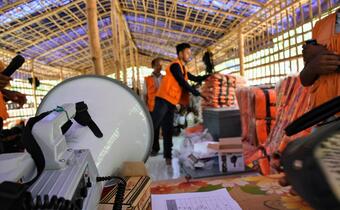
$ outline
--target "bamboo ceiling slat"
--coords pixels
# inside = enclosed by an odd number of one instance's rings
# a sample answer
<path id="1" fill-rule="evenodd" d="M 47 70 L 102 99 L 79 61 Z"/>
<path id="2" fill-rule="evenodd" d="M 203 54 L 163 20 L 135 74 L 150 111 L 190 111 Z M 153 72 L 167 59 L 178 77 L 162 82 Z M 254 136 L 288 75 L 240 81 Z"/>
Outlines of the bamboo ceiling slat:
<path id="1" fill-rule="evenodd" d="M 248 54 L 253 50 L 270 45 L 270 40 L 277 34 L 300 25 L 312 17 L 320 17 L 326 8 L 336 7 L 340 3 L 336 0 L 199 0 L 101 0 L 97 2 L 99 35 L 101 43 L 105 72 L 122 72 L 122 76 L 126 77 L 125 69 L 129 65 L 147 64 L 154 57 L 159 56 L 170 60 L 175 57 L 175 45 L 182 42 L 188 42 L 192 44 L 196 62 L 195 66 L 201 66 L 201 55 L 207 47 L 211 48 L 217 60 L 222 60 L 226 57 L 238 55 L 238 30 L 241 28 L 245 43 L 244 53 Z M 58 68 L 72 69 L 76 72 L 90 72 L 93 67 L 89 47 L 86 5 L 85 0 L 13 0 L 11 1 L 0 1 L 0 49 L 4 49 L 14 52 L 21 52 L 24 56 L 38 64 L 51 66 Z M 307 4 L 311 16 L 305 16 Z M 134 68 L 136 75 L 139 69 Z M 134 81 L 134 85 L 140 81 Z"/>

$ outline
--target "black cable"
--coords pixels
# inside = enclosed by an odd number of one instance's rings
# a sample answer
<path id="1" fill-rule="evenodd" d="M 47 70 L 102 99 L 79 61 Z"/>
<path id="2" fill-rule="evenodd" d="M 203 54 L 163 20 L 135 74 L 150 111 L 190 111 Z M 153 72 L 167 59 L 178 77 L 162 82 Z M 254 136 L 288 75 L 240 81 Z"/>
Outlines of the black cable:
<path id="1" fill-rule="evenodd" d="M 30 192 L 26 192 L 25 197 L 23 209 L 26 210 L 82 210 L 75 203 L 62 197 L 53 196 L 50 200 L 48 195 L 44 195 L 43 198 L 39 195 L 36 198 L 34 202 L 34 200 L 31 193 Z"/>
<path id="2" fill-rule="evenodd" d="M 123 178 L 116 176 L 108 176 L 106 177 L 97 177 L 96 180 L 98 182 L 104 181 L 108 181 L 113 179 L 117 179 L 121 182 L 119 182 L 117 188 L 117 192 L 115 198 L 114 204 L 112 210 L 122 210 L 122 209 L 124 198 L 125 189 L 127 184 L 125 180 Z"/>

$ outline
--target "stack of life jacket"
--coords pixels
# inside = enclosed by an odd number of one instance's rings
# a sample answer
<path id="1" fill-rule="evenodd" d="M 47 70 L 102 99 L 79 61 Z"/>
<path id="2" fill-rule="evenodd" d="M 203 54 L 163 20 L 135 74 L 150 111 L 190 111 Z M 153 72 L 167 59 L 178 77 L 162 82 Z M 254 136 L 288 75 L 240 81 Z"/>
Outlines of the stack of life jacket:
<path id="1" fill-rule="evenodd" d="M 262 174 L 267 175 L 271 173 L 276 172 L 270 165 L 274 165 L 275 158 L 273 158 L 273 155 L 282 153 L 286 147 L 289 142 L 298 138 L 305 136 L 309 134 L 311 130 L 308 129 L 290 137 L 286 136 L 284 131 L 287 126 L 296 119 L 298 118 L 309 110 L 309 100 L 310 96 L 307 88 L 303 87 L 298 76 L 289 76 L 280 82 L 276 88 L 278 94 L 276 104 L 277 104 L 276 117 L 275 116 L 276 121 L 275 125 L 271 129 L 271 131 L 266 142 L 255 150 L 252 150 L 255 148 L 250 148 L 252 155 L 248 152 L 248 155 L 245 159 L 247 165 L 250 166 L 257 165 L 257 167 L 261 169 Z"/>
<path id="2" fill-rule="evenodd" d="M 274 89 L 267 87 L 240 87 L 242 88 L 237 88 L 236 92 L 237 100 L 239 105 L 241 117 L 242 125 L 242 132 L 243 142 L 246 142 L 253 146 L 265 145 L 268 136 L 272 129 L 275 124 L 276 110 L 276 92 Z"/>
<path id="3" fill-rule="evenodd" d="M 216 73 L 216 74 L 211 75 L 210 77 L 205 80 L 205 84 L 202 86 L 201 91 L 206 96 L 208 100 L 206 101 L 202 101 L 202 107 L 211 107 L 215 108 L 228 107 L 235 106 L 235 100 L 236 78 L 232 76 L 228 75 L 225 75 Z"/>
<path id="4" fill-rule="evenodd" d="M 310 98 L 310 94 L 307 88 L 303 87 L 298 76 L 291 76 L 284 79 L 277 88 L 279 93 L 277 102 L 278 106 L 277 113 L 277 122 L 266 144 L 266 149 L 268 154 L 272 154 L 275 152 L 281 153 L 289 142 L 296 139 L 308 135 L 312 129 L 308 129 L 290 137 L 287 137 L 284 130 L 289 124 L 298 118 L 302 115 L 310 110 L 309 102 Z"/>
<path id="5" fill-rule="evenodd" d="M 276 122 L 276 90 L 271 87 L 263 86 L 261 87 L 243 87 L 237 88 L 236 93 L 237 99 L 239 106 L 241 116 L 242 126 L 242 136 L 244 152 L 244 156 L 246 164 L 251 167 L 254 165 L 253 162 L 255 154 L 260 153 L 257 151 L 263 152 L 263 149 L 267 142 L 269 136 Z M 260 155 L 259 158 L 255 160 L 263 165 L 268 166 L 269 164 L 267 157 L 263 158 L 262 159 Z M 263 174 L 269 174 L 266 170 Z M 264 167 L 265 169 L 269 167 Z M 257 166 L 260 164 L 256 164 Z"/>
<path id="6" fill-rule="evenodd" d="M 250 88 L 248 87 L 237 87 L 236 92 L 237 103 L 238 103 L 240 114 L 242 125 L 242 142 L 247 143 L 249 147 L 254 146 L 256 145 L 253 143 L 254 141 L 250 135 L 249 136 L 249 131 L 250 115 L 252 115 L 252 113 L 250 111 L 250 100 L 249 100 L 251 91 L 250 93 Z"/>
<path id="7" fill-rule="evenodd" d="M 276 93 L 275 89 L 264 87 L 255 87 L 251 89 L 251 104 L 254 103 L 254 107 L 255 127 L 255 141 L 256 145 L 265 145 L 268 137 L 271 131 L 275 124 L 276 112 Z M 254 123 L 249 126 L 254 126 Z"/>

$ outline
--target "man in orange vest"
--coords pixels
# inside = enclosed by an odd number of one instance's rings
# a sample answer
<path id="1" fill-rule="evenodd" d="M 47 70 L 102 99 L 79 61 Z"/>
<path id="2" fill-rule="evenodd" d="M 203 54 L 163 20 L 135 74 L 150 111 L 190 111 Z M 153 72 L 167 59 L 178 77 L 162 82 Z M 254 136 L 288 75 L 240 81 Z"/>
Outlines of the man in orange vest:
<path id="1" fill-rule="evenodd" d="M 5 89 L 6 86 L 9 85 L 9 80 L 10 82 L 11 78 L 3 75 L 0 73 L 0 131 L 2 130 L 3 124 L 3 120 L 5 120 L 9 117 L 6 106 L 6 101 L 11 101 L 18 104 L 21 108 L 27 101 L 26 96 L 23 94 L 16 91 L 13 91 Z M 0 61 L 0 71 L 1 73 L 5 68 L 5 67 L 4 63 Z"/>
<path id="2" fill-rule="evenodd" d="M 154 109 L 155 104 L 155 100 L 156 94 L 159 88 L 163 75 L 161 74 L 162 66 L 162 59 L 160 58 L 154 58 L 151 63 L 153 70 L 152 74 L 146 77 L 145 76 L 144 85 L 144 90 L 143 96 L 144 94 L 144 100 L 149 110 L 151 115 Z M 154 131 L 154 140 L 152 149 L 151 156 L 155 156 L 157 155 L 159 150 L 160 150 L 159 141 L 159 131 L 161 126 L 162 128 L 162 124 L 160 126 L 156 128 L 155 126 Z"/>
<path id="3" fill-rule="evenodd" d="M 311 95 L 310 101 L 311 109 L 335 97 L 340 95 L 340 23 L 340 9 L 337 12 L 328 16 L 317 22 L 312 31 L 312 37 L 318 43 L 309 44 L 304 46 L 303 53 L 304 60 L 306 64 L 300 75 L 301 83 L 305 86 L 309 86 Z"/>
<path id="4" fill-rule="evenodd" d="M 194 76 L 188 72 L 185 66 L 190 60 L 191 55 L 191 51 L 189 43 L 183 43 L 176 46 L 177 55 L 177 59 L 172 62 L 171 64 L 166 67 L 166 74 L 163 78 L 160 86 L 156 94 L 155 105 L 152 115 L 152 117 L 154 128 L 158 128 L 162 122 L 163 141 L 164 149 L 164 156 L 167 165 L 171 165 L 172 151 L 172 143 L 173 125 L 174 111 L 177 104 L 180 104 L 186 106 L 189 104 L 189 93 L 191 93 L 195 96 L 200 96 L 206 98 L 200 94 L 200 92 L 193 87 L 189 85 L 187 81 L 190 80 L 197 82 L 200 82 L 206 79 L 209 75 L 203 76 Z M 154 153 L 159 151 L 153 151 Z"/>
<path id="5" fill-rule="evenodd" d="M 302 85 L 309 87 L 310 93 L 310 108 L 312 109 L 319 105 L 320 105 L 335 97 L 340 95 L 340 9 L 335 13 L 330 15 L 317 22 L 313 29 L 312 34 L 313 40 L 309 40 L 303 47 L 303 58 L 306 65 L 300 74 L 300 78 Z M 280 181 L 281 186 L 285 186 L 289 185 L 284 176 Z M 292 188 L 291 193 L 293 194 L 297 194 Z"/>

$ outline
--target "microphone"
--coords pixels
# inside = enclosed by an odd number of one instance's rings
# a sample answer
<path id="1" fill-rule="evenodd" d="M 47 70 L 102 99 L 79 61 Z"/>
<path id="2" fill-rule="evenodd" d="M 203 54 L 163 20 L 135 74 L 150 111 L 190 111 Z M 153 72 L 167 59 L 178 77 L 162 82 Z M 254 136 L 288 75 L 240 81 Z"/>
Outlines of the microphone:
<path id="1" fill-rule="evenodd" d="M 9 65 L 3 70 L 2 74 L 9 77 L 10 76 L 18 69 L 22 66 L 25 61 L 25 58 L 23 56 L 19 55 L 18 55 L 14 57 L 11 61 Z"/>

